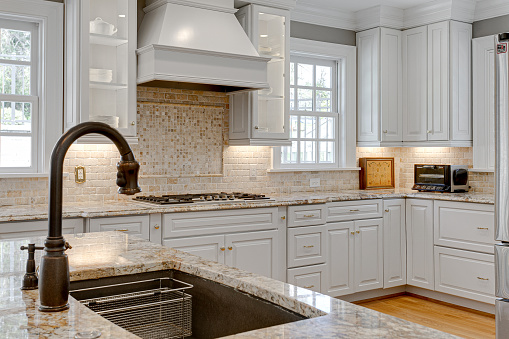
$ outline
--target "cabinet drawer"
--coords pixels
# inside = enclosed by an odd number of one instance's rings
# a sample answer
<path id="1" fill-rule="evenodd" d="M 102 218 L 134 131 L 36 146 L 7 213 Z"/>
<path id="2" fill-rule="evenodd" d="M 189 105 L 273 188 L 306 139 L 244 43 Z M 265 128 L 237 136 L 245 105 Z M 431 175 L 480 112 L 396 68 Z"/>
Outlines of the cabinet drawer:
<path id="1" fill-rule="evenodd" d="M 494 304 L 495 300 L 495 278 L 494 255 L 453 249 L 435 246 L 435 287 L 436 291 L 442 292 L 487 303 Z"/>
<path id="2" fill-rule="evenodd" d="M 288 206 L 288 227 L 306 226 L 317 225 L 325 224 L 325 204 L 320 204 L 316 205 L 310 205 Z"/>
<path id="3" fill-rule="evenodd" d="M 279 224 L 279 220 L 278 207 L 272 208 L 255 208 L 232 210 L 209 211 L 199 212 L 172 213 L 163 215 L 162 219 L 163 229 L 163 239 L 168 238 L 194 236 L 245 231 L 277 229 Z"/>
<path id="4" fill-rule="evenodd" d="M 92 232 L 119 231 L 127 233 L 133 235 L 139 236 L 145 239 L 149 240 L 149 215 L 139 215 L 135 216 L 118 217 L 104 218 L 99 218 L 89 219 L 89 231 Z"/>
<path id="5" fill-rule="evenodd" d="M 325 263 L 325 225 L 320 226 L 313 226 L 297 228 L 292 228 L 288 229 L 288 239 L 287 243 L 288 249 L 288 268 L 316 264 Z"/>
<path id="6" fill-rule="evenodd" d="M 327 222 L 347 221 L 351 220 L 364 219 L 377 218 L 382 217 L 382 199 L 377 199 L 375 200 L 361 200 L 327 203 Z"/>
<path id="7" fill-rule="evenodd" d="M 47 236 L 48 232 L 48 220 L 35 220 L 33 221 L 5 222 L 0 224 L 0 239 L 27 238 L 41 236 Z M 72 234 L 83 233 L 84 229 L 84 220 L 80 218 L 78 219 L 64 219 L 62 222 L 62 234 Z"/>
<path id="8" fill-rule="evenodd" d="M 307 267 L 288 269 L 287 272 L 288 283 L 297 286 L 305 288 L 317 292 L 321 292 L 322 288 L 323 277 L 323 273 L 325 270 L 325 264 L 321 265 L 317 265 Z"/>
<path id="9" fill-rule="evenodd" d="M 434 243 L 437 245 L 488 253 L 493 253 L 494 249 L 494 230 L 495 226 L 494 219 L 494 205 L 455 202 L 441 201 L 436 201 L 434 205 Z"/>

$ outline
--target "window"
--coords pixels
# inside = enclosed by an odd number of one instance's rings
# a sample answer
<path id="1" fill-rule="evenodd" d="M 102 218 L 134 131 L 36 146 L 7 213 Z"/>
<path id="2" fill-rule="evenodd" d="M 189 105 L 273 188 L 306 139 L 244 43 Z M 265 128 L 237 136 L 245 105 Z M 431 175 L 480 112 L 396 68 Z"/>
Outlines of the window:
<path id="1" fill-rule="evenodd" d="M 0 177 L 19 176 L 37 176 L 48 172 L 50 155 L 53 147 L 62 133 L 63 121 L 63 4 L 49 1 L 35 0 L 2 0 L 0 11 Z"/>
<path id="2" fill-rule="evenodd" d="M 281 147 L 281 165 L 301 165 L 305 166 L 322 165 L 337 166 L 338 137 L 336 137 L 338 129 L 337 92 L 336 61 L 307 58 L 292 56 L 290 66 L 290 138 L 292 146 Z"/>
<path id="3" fill-rule="evenodd" d="M 12 171 L 34 172 L 37 167 L 37 134 L 38 130 L 37 119 L 38 115 L 37 76 L 38 75 L 36 62 L 37 56 L 37 25 L 33 23 L 15 21 L 0 19 L 0 167 L 3 171 L 14 172 Z"/>
<path id="4" fill-rule="evenodd" d="M 273 147 L 273 171 L 355 169 L 356 157 L 356 47 L 348 46 L 294 38 L 290 38 L 290 46 L 291 52 L 289 81 L 290 85 L 289 106 L 289 138 L 292 146 Z"/>

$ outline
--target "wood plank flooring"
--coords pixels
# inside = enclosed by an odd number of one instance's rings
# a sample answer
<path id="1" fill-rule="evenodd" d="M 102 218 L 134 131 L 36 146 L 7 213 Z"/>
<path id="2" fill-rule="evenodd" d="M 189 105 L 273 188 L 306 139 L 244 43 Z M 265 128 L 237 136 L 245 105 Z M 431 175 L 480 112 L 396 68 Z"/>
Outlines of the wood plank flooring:
<path id="1" fill-rule="evenodd" d="M 465 338 L 472 339 L 488 339 L 495 338 L 495 316 L 493 315 L 449 304 L 418 296 L 408 294 L 404 294 L 387 298 L 355 302 L 355 304 L 403 319 Z"/>

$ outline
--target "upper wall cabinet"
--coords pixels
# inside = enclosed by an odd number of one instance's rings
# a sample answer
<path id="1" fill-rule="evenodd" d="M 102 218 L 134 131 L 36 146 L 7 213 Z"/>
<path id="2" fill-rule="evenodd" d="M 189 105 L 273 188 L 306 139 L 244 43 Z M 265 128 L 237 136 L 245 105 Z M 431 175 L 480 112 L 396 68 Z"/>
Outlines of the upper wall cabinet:
<path id="1" fill-rule="evenodd" d="M 106 1 L 102 0 L 66 0 L 66 54 L 65 97 L 66 101 L 65 112 L 65 126 L 66 130 L 81 122 L 92 121 L 104 122 L 116 128 L 131 142 L 136 142 L 136 48 L 137 28 L 136 2 L 127 0 Z M 100 137 L 86 136 L 85 142 L 102 142 L 107 139 Z"/>
<path id="2" fill-rule="evenodd" d="M 495 66 L 495 61 L 494 48 L 495 44 L 494 35 L 480 38 L 473 39 L 472 43 L 473 49 L 473 101 L 474 123 L 473 130 L 474 134 L 473 153 L 473 169 L 477 171 L 489 172 L 493 172 L 495 167 Z"/>
<path id="3" fill-rule="evenodd" d="M 254 145 L 271 146 L 292 145 L 288 140 L 289 84 L 289 47 L 290 27 L 289 11 L 254 5 L 248 5 L 240 9 L 236 14 L 239 21 L 261 56 L 272 58 L 267 67 L 269 88 L 255 92 L 248 92 L 232 95 L 230 101 L 230 122 L 229 145 Z"/>
<path id="4" fill-rule="evenodd" d="M 358 62 L 358 146 L 382 146 L 402 142 L 402 76 L 401 61 L 402 57 L 401 50 L 401 31 L 384 28 L 376 28 L 357 34 Z"/>
<path id="5" fill-rule="evenodd" d="M 471 43 L 472 25 L 453 21 L 448 21 L 399 32 L 391 29 L 378 28 L 358 33 L 357 38 L 359 71 L 358 104 L 358 146 L 472 146 L 471 83 Z"/>
<path id="6" fill-rule="evenodd" d="M 408 30 L 403 32 L 403 142 L 409 145 L 422 146 L 472 146 L 471 82 L 470 78 L 471 70 L 471 47 L 472 25 L 453 21 L 448 21 Z"/>

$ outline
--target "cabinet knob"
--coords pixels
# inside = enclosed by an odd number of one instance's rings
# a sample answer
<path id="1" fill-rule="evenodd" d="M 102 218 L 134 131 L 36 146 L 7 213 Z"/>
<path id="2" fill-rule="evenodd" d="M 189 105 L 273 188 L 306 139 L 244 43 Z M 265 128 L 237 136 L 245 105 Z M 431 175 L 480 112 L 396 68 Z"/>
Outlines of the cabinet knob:
<path id="1" fill-rule="evenodd" d="M 154 224 L 154 227 L 157 231 L 160 227 L 157 223 L 155 226 Z"/>
<path id="2" fill-rule="evenodd" d="M 353 231 L 350 233 L 353 235 L 356 233 Z"/>
<path id="3" fill-rule="evenodd" d="M 258 129 L 259 129 L 259 126 L 256 126 L 253 128 Z"/>
<path id="4" fill-rule="evenodd" d="M 487 278 L 477 277 L 477 279 L 485 281 L 486 281 L 490 280 Z"/>
<path id="5" fill-rule="evenodd" d="M 232 251 L 230 250 L 232 250 L 234 249 L 230 246 L 229 245 L 228 250 Z"/>
<path id="6" fill-rule="evenodd" d="M 428 130 L 427 133 L 430 134 L 433 132 L 430 130 Z"/>
<path id="7" fill-rule="evenodd" d="M 222 251 L 225 251 L 225 247 L 220 247 L 221 252 Z"/>
<path id="8" fill-rule="evenodd" d="M 281 219 L 284 220 L 286 219 L 286 216 L 281 216 Z"/>
<path id="9" fill-rule="evenodd" d="M 390 212 L 390 210 L 389 209 L 385 209 L 385 212 Z"/>
<path id="10" fill-rule="evenodd" d="M 360 231 L 356 231 L 357 234 L 360 234 Z"/>
<path id="11" fill-rule="evenodd" d="M 135 124 L 135 121 L 132 121 L 131 124 L 133 126 L 135 126 L 136 122 Z"/>
<path id="12" fill-rule="evenodd" d="M 486 227 L 477 227 L 478 230 L 487 230 L 490 228 Z"/>
<path id="13" fill-rule="evenodd" d="M 383 130 L 384 135 L 385 134 L 389 132 L 387 130 Z"/>

